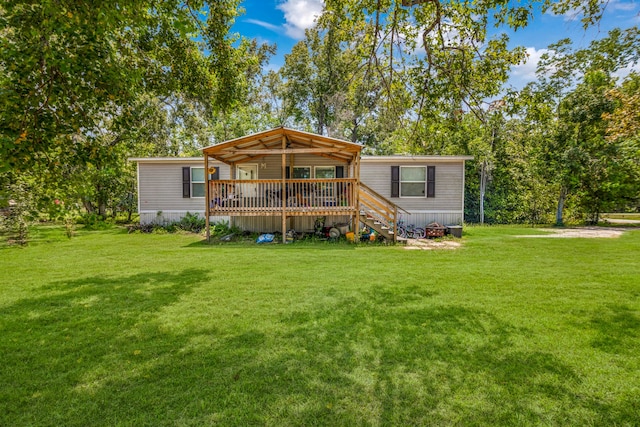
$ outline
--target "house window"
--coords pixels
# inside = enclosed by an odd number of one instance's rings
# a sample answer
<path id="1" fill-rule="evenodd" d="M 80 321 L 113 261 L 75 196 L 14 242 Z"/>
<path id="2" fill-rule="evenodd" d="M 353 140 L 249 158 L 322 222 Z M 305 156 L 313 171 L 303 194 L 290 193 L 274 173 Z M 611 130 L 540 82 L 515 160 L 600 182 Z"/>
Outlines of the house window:
<path id="1" fill-rule="evenodd" d="M 236 173 L 238 180 L 253 180 L 258 179 L 258 164 L 252 165 L 245 165 L 237 166 Z"/>
<path id="2" fill-rule="evenodd" d="M 400 197 L 425 197 L 426 193 L 426 182 L 427 174 L 426 167 L 402 166 L 400 169 Z"/>
<path id="3" fill-rule="evenodd" d="M 335 178 L 336 174 L 335 173 L 335 167 L 333 166 L 316 166 L 315 169 L 315 178 L 318 179 L 331 179 Z"/>
<path id="4" fill-rule="evenodd" d="M 311 176 L 311 168 L 307 166 L 297 166 L 292 168 L 293 170 L 293 179 L 309 179 Z"/>
<path id="5" fill-rule="evenodd" d="M 201 198 L 205 197 L 205 176 L 203 167 L 192 167 L 190 172 L 191 182 L 191 194 L 190 192 L 192 198 Z"/>

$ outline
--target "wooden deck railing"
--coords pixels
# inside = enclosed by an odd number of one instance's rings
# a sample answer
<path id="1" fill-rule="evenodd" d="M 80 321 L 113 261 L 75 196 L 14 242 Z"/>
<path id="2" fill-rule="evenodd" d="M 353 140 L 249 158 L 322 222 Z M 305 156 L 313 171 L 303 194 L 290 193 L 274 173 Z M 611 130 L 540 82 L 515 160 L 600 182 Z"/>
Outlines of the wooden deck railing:
<path id="1" fill-rule="evenodd" d="M 360 207 L 360 212 L 379 222 L 384 226 L 393 231 L 394 235 L 397 235 L 398 210 L 399 211 L 407 212 L 369 187 L 364 184 L 360 183 L 359 195 Z"/>
<path id="2" fill-rule="evenodd" d="M 287 215 L 317 215 L 348 214 L 355 211 L 356 190 L 356 179 L 290 179 L 285 181 L 284 188 L 282 180 L 218 180 L 209 182 L 209 206 L 211 215 L 256 216 L 281 215 L 284 209 Z"/>

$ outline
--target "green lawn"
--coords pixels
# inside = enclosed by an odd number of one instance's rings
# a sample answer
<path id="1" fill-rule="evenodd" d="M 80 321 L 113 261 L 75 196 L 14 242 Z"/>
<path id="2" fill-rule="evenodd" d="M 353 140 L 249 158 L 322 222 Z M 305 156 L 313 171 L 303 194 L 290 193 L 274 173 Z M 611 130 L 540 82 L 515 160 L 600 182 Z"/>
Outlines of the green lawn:
<path id="1" fill-rule="evenodd" d="M 235 244 L 207 246 L 195 235 L 130 235 L 118 230 L 83 232 L 67 241 L 61 228 L 40 228 L 28 248 L 0 248 L 0 426 L 180 425 L 334 425 L 568 425 L 637 426 L 640 422 L 640 230 L 631 230 L 618 239 L 521 239 L 514 236 L 535 232 L 529 228 L 466 228 L 463 249 L 413 252 L 397 247 L 320 244 L 255 246 Z"/>

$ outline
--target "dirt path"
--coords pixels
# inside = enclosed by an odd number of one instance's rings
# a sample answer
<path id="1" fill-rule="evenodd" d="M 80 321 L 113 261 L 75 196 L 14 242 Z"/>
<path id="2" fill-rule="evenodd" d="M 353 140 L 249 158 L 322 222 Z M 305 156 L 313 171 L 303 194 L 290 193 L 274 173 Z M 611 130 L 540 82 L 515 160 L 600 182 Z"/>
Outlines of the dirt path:
<path id="1" fill-rule="evenodd" d="M 446 249 L 456 249 L 460 247 L 461 243 L 456 240 L 436 239 L 438 240 L 428 239 L 407 239 L 406 245 L 404 248 L 408 250 L 423 250 Z"/>
<path id="2" fill-rule="evenodd" d="M 625 232 L 625 228 L 603 227 L 582 227 L 578 228 L 558 228 L 538 229 L 545 234 L 533 235 L 520 235 L 515 237 L 526 238 L 617 238 Z"/>
<path id="3" fill-rule="evenodd" d="M 632 224 L 640 226 L 640 220 L 634 219 L 621 219 L 605 218 L 604 221 L 608 223 L 615 224 Z"/>
<path id="4" fill-rule="evenodd" d="M 616 238 L 622 235 L 629 228 L 601 227 L 580 227 L 576 228 L 551 228 L 537 229 L 542 234 L 528 235 L 520 235 L 514 236 L 520 238 Z M 460 240 L 424 239 L 407 239 L 404 249 L 412 250 L 456 249 L 462 246 Z"/>

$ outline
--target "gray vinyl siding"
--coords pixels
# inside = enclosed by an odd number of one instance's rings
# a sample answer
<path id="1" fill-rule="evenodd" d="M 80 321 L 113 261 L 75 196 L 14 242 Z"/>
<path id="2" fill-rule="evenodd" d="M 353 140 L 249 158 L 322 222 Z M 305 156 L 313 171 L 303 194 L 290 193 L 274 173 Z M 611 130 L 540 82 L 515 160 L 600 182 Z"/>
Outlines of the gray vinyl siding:
<path id="1" fill-rule="evenodd" d="M 409 214 L 401 213 L 399 218 L 407 225 L 411 224 L 420 227 L 424 227 L 431 223 L 436 222 L 442 225 L 462 225 L 463 221 L 463 212 L 459 211 L 453 211 L 449 212 L 410 212 Z"/>
<path id="2" fill-rule="evenodd" d="M 195 212 L 205 213 L 205 198 L 182 198 L 182 167 L 204 167 L 203 159 L 193 161 L 184 159 L 186 161 L 162 162 L 138 162 L 138 169 L 138 199 L 140 212 L 155 212 L 162 211 L 167 213 L 174 212 Z M 220 163 L 214 163 L 213 166 L 221 166 L 221 179 L 229 179 L 229 167 Z"/>
<path id="3" fill-rule="evenodd" d="M 449 162 L 441 162 L 433 161 L 421 163 L 411 160 L 400 159 L 396 161 L 382 162 L 368 162 L 363 158 L 360 172 L 361 182 L 404 209 L 410 211 L 463 211 L 463 191 L 464 165 L 463 161 Z M 423 197 L 405 197 L 391 198 L 391 166 L 435 166 L 435 197 L 431 198 Z"/>
<path id="4" fill-rule="evenodd" d="M 404 218 L 405 222 L 422 226 L 434 221 L 444 224 L 461 224 L 463 220 L 463 204 L 464 160 L 444 160 L 403 157 L 389 158 L 382 160 L 367 156 L 361 159 L 360 176 L 361 182 L 411 213 Z M 141 223 L 154 222 L 158 223 L 178 221 L 188 212 L 204 215 L 205 207 L 205 198 L 182 198 L 182 167 L 204 167 L 203 158 L 177 159 L 158 159 L 138 160 L 138 203 Z M 391 166 L 435 166 L 436 179 L 435 198 L 409 198 L 405 197 L 391 198 Z M 239 217 L 231 219 L 227 217 L 211 217 L 211 222 L 230 221 L 244 229 L 254 231 L 275 231 L 281 229 L 281 219 L 277 217 Z M 281 155 L 262 157 L 251 164 L 258 164 L 258 179 L 281 179 Z M 347 164 L 311 154 L 303 154 L 294 156 L 293 162 L 294 166 L 316 166 L 345 166 L 345 177 L 354 176 Z M 313 218 L 294 217 L 287 220 L 287 226 L 298 231 L 305 231 L 313 229 Z M 210 165 L 220 167 L 220 179 L 230 179 L 230 166 L 221 163 L 210 161 Z M 348 217 L 329 217 L 326 225 L 348 221 Z M 291 156 L 287 157 L 287 164 L 291 165 Z"/>
<path id="5" fill-rule="evenodd" d="M 244 163 L 241 165 L 258 165 L 258 175 L 257 179 L 281 179 L 282 159 L 280 155 L 273 155 L 263 157 L 253 162 Z M 311 154 L 300 154 L 295 156 L 291 163 L 291 156 L 287 156 L 287 165 L 299 166 L 302 167 L 307 166 L 311 167 L 313 177 L 313 170 L 315 166 L 338 166 L 340 165 L 345 167 L 345 178 L 351 175 L 347 164 Z"/>

